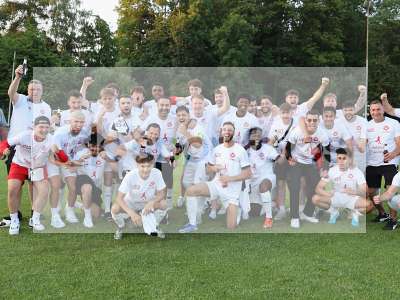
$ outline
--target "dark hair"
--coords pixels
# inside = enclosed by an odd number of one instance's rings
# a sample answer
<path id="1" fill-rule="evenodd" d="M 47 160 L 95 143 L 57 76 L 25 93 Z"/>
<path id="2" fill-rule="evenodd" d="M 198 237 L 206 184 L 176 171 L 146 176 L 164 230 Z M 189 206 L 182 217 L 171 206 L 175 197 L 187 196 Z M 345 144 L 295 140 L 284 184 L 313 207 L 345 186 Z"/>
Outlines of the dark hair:
<path id="1" fill-rule="evenodd" d="M 309 110 L 306 114 L 306 116 L 309 115 L 318 115 L 319 117 L 320 114 L 318 110 L 313 108 L 314 109 Z"/>
<path id="2" fill-rule="evenodd" d="M 34 124 L 35 126 L 41 124 L 45 124 L 50 125 L 50 120 L 45 116 L 39 116 L 34 120 Z"/>
<path id="3" fill-rule="evenodd" d="M 118 100 L 119 100 L 119 103 L 121 99 L 124 98 L 132 100 L 132 99 L 130 95 L 124 95 L 126 94 L 122 95 L 121 95 Z"/>
<path id="4" fill-rule="evenodd" d="M 145 90 L 143 86 L 136 86 L 132 88 L 130 92 L 130 94 L 133 94 L 135 92 L 141 94 L 145 95 L 144 94 Z"/>
<path id="5" fill-rule="evenodd" d="M 261 104 L 261 100 L 266 99 L 268 99 L 272 104 L 273 101 L 271 96 L 267 95 L 262 95 L 260 98 L 260 102 Z"/>
<path id="6" fill-rule="evenodd" d="M 89 138 L 87 142 L 87 145 L 100 145 L 98 146 L 103 147 L 105 141 L 103 137 L 103 136 L 100 135 L 96 133 L 92 133 Z"/>
<path id="7" fill-rule="evenodd" d="M 184 105 L 180 106 L 178 106 L 176 110 L 176 114 L 177 113 L 181 111 L 184 111 L 188 113 L 188 114 L 190 113 L 188 108 Z"/>
<path id="8" fill-rule="evenodd" d="M 378 104 L 382 105 L 382 101 L 380 100 L 373 100 L 370 102 L 370 106 L 374 104 Z"/>
<path id="9" fill-rule="evenodd" d="M 323 113 L 328 112 L 332 112 L 335 116 L 336 114 L 336 109 L 332 107 L 324 107 L 323 109 Z"/>
<path id="10" fill-rule="evenodd" d="M 105 87 L 106 88 L 111 88 L 117 91 L 118 95 L 120 93 L 120 89 L 118 85 L 116 84 L 118 83 L 112 82 L 108 83 Z"/>
<path id="11" fill-rule="evenodd" d="M 152 154 L 144 152 L 145 153 L 141 153 L 135 157 L 136 164 L 137 163 L 139 164 L 153 162 L 154 160 L 154 156 Z"/>
<path id="12" fill-rule="evenodd" d="M 289 89 L 291 90 L 288 90 L 285 94 L 286 97 L 290 95 L 295 95 L 299 97 L 299 91 L 294 89 Z"/>
<path id="13" fill-rule="evenodd" d="M 344 101 L 346 102 L 342 103 L 342 108 L 354 108 L 354 104 L 353 101 Z"/>
<path id="14" fill-rule="evenodd" d="M 252 134 L 254 133 L 252 132 L 261 131 L 262 134 L 262 129 L 259 127 L 253 127 L 249 129 L 249 134 L 248 132 L 250 138 L 251 133 Z"/>
<path id="15" fill-rule="evenodd" d="M 285 102 L 286 103 L 281 104 L 279 108 L 281 112 L 289 112 L 293 110 L 292 106 L 289 104 Z"/>
<path id="16" fill-rule="evenodd" d="M 247 94 L 239 94 L 236 99 L 236 101 L 239 101 L 239 99 L 245 99 L 249 100 L 250 103 L 252 100 L 252 99 L 251 95 Z"/>
<path id="17" fill-rule="evenodd" d="M 338 148 L 337 150 L 336 148 L 336 153 L 337 155 L 341 154 L 344 155 L 348 155 L 348 151 L 344 148 Z"/>
<path id="18" fill-rule="evenodd" d="M 146 130 L 149 130 L 151 128 L 156 128 L 160 130 L 161 132 L 161 128 L 159 124 L 155 123 L 151 123 L 147 126 Z"/>
<path id="19" fill-rule="evenodd" d="M 229 121 L 227 121 L 223 123 L 222 126 L 222 127 L 226 125 L 231 125 L 234 129 L 235 131 L 235 125 L 231 122 Z"/>
<path id="20" fill-rule="evenodd" d="M 188 82 L 188 87 L 192 86 L 202 88 L 203 86 L 202 82 L 198 79 L 193 79 Z"/>
<path id="21" fill-rule="evenodd" d="M 67 100 L 68 99 L 72 97 L 79 98 L 83 97 L 82 96 L 81 93 L 77 90 L 72 90 L 70 91 L 69 91 Z"/>

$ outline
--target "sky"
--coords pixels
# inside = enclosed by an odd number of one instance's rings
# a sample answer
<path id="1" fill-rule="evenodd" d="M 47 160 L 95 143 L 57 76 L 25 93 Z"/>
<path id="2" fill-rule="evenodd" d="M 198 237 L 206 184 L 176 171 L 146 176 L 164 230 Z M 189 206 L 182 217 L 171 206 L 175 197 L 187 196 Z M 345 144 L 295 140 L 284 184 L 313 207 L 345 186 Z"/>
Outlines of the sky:
<path id="1" fill-rule="evenodd" d="M 117 28 L 117 13 L 114 8 L 118 5 L 118 0 L 101 0 L 103 1 L 95 0 L 81 0 L 82 4 L 82 8 L 90 10 L 94 13 L 92 14 L 98 15 L 103 19 L 109 24 L 110 28 L 113 33 Z"/>

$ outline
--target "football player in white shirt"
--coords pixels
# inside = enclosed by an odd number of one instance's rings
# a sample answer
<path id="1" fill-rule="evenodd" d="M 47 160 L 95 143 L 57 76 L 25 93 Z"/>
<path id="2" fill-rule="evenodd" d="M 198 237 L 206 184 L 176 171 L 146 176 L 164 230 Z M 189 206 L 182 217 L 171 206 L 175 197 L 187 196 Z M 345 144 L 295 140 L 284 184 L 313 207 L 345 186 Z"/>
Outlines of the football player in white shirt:
<path id="1" fill-rule="evenodd" d="M 0 153 L 3 155 L 9 154 L 11 146 L 15 146 L 16 151 L 12 161 L 8 178 L 8 204 L 11 222 L 9 229 L 9 235 L 19 235 L 20 221 L 18 217 L 18 211 L 20 207 L 22 188 L 25 180 L 29 179 L 33 187 L 32 207 L 33 213 L 30 222 L 34 231 L 41 231 L 45 229 L 40 220 L 40 215 L 48 198 L 48 185 L 46 164 L 50 153 L 51 143 L 48 135 L 50 127 L 50 122 L 48 118 L 44 116 L 38 116 L 34 122 L 34 131 L 26 130 L 0 143 Z"/>
<path id="2" fill-rule="evenodd" d="M 274 105 L 272 103 L 272 99 L 269 95 L 265 95 L 260 98 L 260 108 L 257 115 L 256 115 L 259 123 L 258 126 L 259 127 L 263 130 L 263 134 L 262 137 L 266 139 L 269 135 L 270 130 L 278 113 L 279 113 L 279 109 Z"/>
<path id="3" fill-rule="evenodd" d="M 324 77 L 321 81 L 321 84 L 319 88 L 313 95 L 310 99 L 303 103 L 299 105 L 299 92 L 296 90 L 291 90 L 287 91 L 285 97 L 285 101 L 292 106 L 293 112 L 294 123 L 297 124 L 300 118 L 301 117 L 305 117 L 306 113 L 312 109 L 317 102 L 322 96 L 329 84 L 329 79 Z"/>
<path id="4" fill-rule="evenodd" d="M 146 109 L 147 107 L 148 114 L 155 114 L 157 111 L 157 102 L 160 98 L 164 97 L 164 87 L 160 84 L 154 84 L 152 87 L 151 91 L 152 93 L 153 99 L 145 101 L 143 105 Z"/>
<path id="5" fill-rule="evenodd" d="M 233 122 L 235 129 L 234 142 L 238 143 L 244 146 L 248 143 L 249 129 L 258 126 L 258 121 L 256 117 L 252 114 L 248 112 L 248 108 L 250 101 L 251 96 L 242 94 L 238 96 L 236 113 L 228 115 L 224 118 L 223 122 Z"/>
<path id="6" fill-rule="evenodd" d="M 345 148 L 339 148 L 336 150 L 337 164 L 329 169 L 327 178 L 321 178 L 321 179 L 316 188 L 316 195 L 314 195 L 312 199 L 314 204 L 324 209 L 329 209 L 330 217 L 328 223 L 335 224 L 339 214 L 339 208 L 346 208 L 352 210 L 352 226 L 357 227 L 359 226 L 359 218 L 360 212 L 366 213 L 373 209 L 373 205 L 372 202 L 366 199 L 367 193 L 367 189 L 365 177 L 361 170 L 354 166 L 350 155 Z M 326 186 L 330 183 L 334 185 L 332 191 L 325 190 Z"/>
<path id="7" fill-rule="evenodd" d="M 246 150 L 240 145 L 232 141 L 236 130 L 232 122 L 225 122 L 222 127 L 223 144 L 218 145 L 213 151 L 209 160 L 208 171 L 217 174 L 212 181 L 196 184 L 189 187 L 186 192 L 186 198 L 188 205 L 195 207 L 198 203 L 198 197 L 209 197 L 213 200 L 219 198 L 226 210 L 227 217 L 226 222 L 228 229 L 235 229 L 238 222 L 238 218 L 241 214 L 238 209 L 239 203 L 239 197 L 241 192 L 243 181 L 251 177 L 250 164 Z M 197 230 L 197 216 L 195 213 L 188 216 L 190 222 L 178 231 L 182 233 L 192 232 Z M 197 211 L 196 208 L 191 211 Z"/>
<path id="8" fill-rule="evenodd" d="M 342 104 L 342 109 L 344 117 L 343 123 L 349 131 L 352 136 L 353 148 L 353 161 L 362 172 L 365 173 L 366 163 L 366 140 L 367 120 L 359 116 L 355 115 L 355 111 L 354 106 L 352 102 L 346 102 Z"/>
<path id="9" fill-rule="evenodd" d="M 158 229 L 159 221 L 156 215 L 161 210 L 165 210 L 167 206 L 166 201 L 166 186 L 163 180 L 161 172 L 154 167 L 154 158 L 151 154 L 143 153 L 136 157 L 137 169 L 130 171 L 124 178 L 120 186 L 116 200 L 112 207 L 112 216 L 118 228 L 114 238 L 119 239 L 122 237 L 122 230 L 125 226 L 125 219 L 130 218 L 133 224 L 137 226 L 142 226 L 146 234 L 151 235 L 156 235 L 162 239 L 165 235 Z"/>
<path id="10" fill-rule="evenodd" d="M 137 86 L 133 88 L 132 87 L 130 94 L 130 98 L 131 96 L 133 106 L 132 109 L 133 114 L 137 116 L 141 115 L 143 113 L 144 105 L 144 93 L 145 91 L 143 86 Z"/>
<path id="11" fill-rule="evenodd" d="M 398 157 L 400 150 L 400 126 L 397 121 L 384 116 L 383 105 L 379 100 L 375 100 L 370 103 L 370 112 L 372 119 L 368 122 L 367 133 L 367 160 L 366 177 L 368 188 L 368 193 L 371 200 L 381 186 L 382 177 L 384 177 L 386 186 L 391 185 L 393 177 L 397 174 Z M 386 225 L 388 228 L 392 228 L 395 221 L 390 218 L 386 213 L 382 204 L 376 204 L 375 206 L 379 212 L 374 222 L 382 222 L 387 221 Z"/>
<path id="12" fill-rule="evenodd" d="M 222 125 L 223 121 L 226 116 L 230 114 L 234 114 L 236 111 L 236 107 L 230 105 L 227 111 L 221 115 L 217 117 L 217 119 L 215 123 L 215 128 L 214 135 L 212 135 L 216 138 L 212 140 L 212 144 L 216 147 L 219 143 L 220 129 Z M 224 95 L 220 89 L 215 89 L 214 94 L 215 105 L 213 105 L 211 109 L 218 110 L 224 105 L 225 101 L 224 102 L 225 98 Z"/>
<path id="13" fill-rule="evenodd" d="M 376 204 L 380 204 L 385 201 L 388 201 L 388 205 L 391 209 L 390 214 L 391 212 L 391 220 L 394 220 L 393 221 L 390 227 L 388 226 L 384 228 L 387 229 L 393 230 L 397 228 L 398 224 L 397 217 L 398 213 L 400 210 L 400 197 L 399 193 L 400 183 L 400 173 L 397 173 L 394 177 L 391 184 L 383 194 L 379 195 L 375 195 L 373 198 L 374 203 Z"/>
<path id="14" fill-rule="evenodd" d="M 329 93 L 324 96 L 323 101 L 323 107 L 333 107 L 336 111 L 336 118 L 340 118 L 343 119 L 343 110 L 339 109 L 337 109 L 337 98 L 336 94 L 332 93 Z M 360 84 L 357 88 L 359 93 L 359 96 L 355 104 L 353 104 L 354 113 L 356 114 L 364 108 L 367 103 L 366 87 Z"/>
<path id="15" fill-rule="evenodd" d="M 251 100 L 249 105 L 248 108 L 248 112 L 256 116 L 258 115 L 258 113 L 257 100 Z"/>
<path id="16" fill-rule="evenodd" d="M 77 170 L 76 185 L 76 189 L 77 195 L 81 196 L 83 204 L 84 216 L 83 225 L 88 228 L 92 228 L 94 226 L 92 216 L 96 218 L 100 217 L 101 211 L 101 199 L 103 179 L 104 169 L 106 161 L 103 157 L 106 156 L 105 152 L 101 152 L 103 148 L 104 139 L 96 134 L 92 134 L 87 144 L 87 147 L 78 152 L 75 158 L 75 163 L 79 166 Z"/>
<path id="17" fill-rule="evenodd" d="M 13 111 L 11 116 L 9 134 L 8 132 L 8 137 L 13 137 L 22 131 L 31 130 L 33 129 L 33 124 L 35 119 L 40 116 L 46 116 L 49 120 L 51 117 L 51 109 L 49 105 L 42 100 L 43 90 L 43 84 L 38 80 L 31 80 L 28 85 L 27 95 L 19 94 L 17 91 L 23 75 L 23 66 L 21 65 L 15 69 L 15 77 L 8 89 L 8 94 L 13 107 Z M 6 163 L 8 172 L 15 151 L 13 147 L 10 150 L 10 154 Z"/>
<path id="18" fill-rule="evenodd" d="M 67 110 L 61 111 L 60 116 L 60 122 L 59 127 L 65 126 L 70 124 L 70 116 L 72 112 L 78 111 L 82 112 L 85 116 L 85 120 L 84 129 L 85 130 L 89 132 L 91 131 L 92 119 L 92 113 L 85 109 L 82 109 L 82 98 L 80 92 L 74 90 L 69 92 L 68 97 L 68 103 L 69 109 Z"/>
<path id="19" fill-rule="evenodd" d="M 192 110 L 192 98 L 196 96 L 202 95 L 202 91 L 203 83 L 198 79 L 193 79 L 188 82 L 188 87 L 189 93 L 190 95 L 186 97 L 179 97 L 178 96 L 176 105 L 178 106 L 185 105 L 190 109 L 188 110 Z M 206 107 L 210 106 L 211 108 L 211 101 L 207 99 L 205 99 L 205 105 Z"/>
<path id="20" fill-rule="evenodd" d="M 252 203 L 261 204 L 265 213 L 264 228 L 272 228 L 272 205 L 271 190 L 275 187 L 276 181 L 276 177 L 273 171 L 273 164 L 280 156 L 278 152 L 271 145 L 262 143 L 262 128 L 251 128 L 249 132 L 249 143 L 246 147 L 250 162 L 252 175 L 250 182 L 250 198 Z"/>
<path id="21" fill-rule="evenodd" d="M 320 221 L 313 216 L 315 207 L 311 200 L 320 177 L 320 172 L 318 163 L 323 162 L 322 148 L 327 148 L 329 145 L 329 139 L 324 131 L 318 127 L 319 123 L 319 114 L 317 110 L 312 110 L 306 113 L 305 124 L 305 130 L 298 127 L 291 131 L 289 135 L 286 147 L 286 156 L 290 167 L 288 171 L 288 178 L 287 180 L 290 193 L 291 228 L 300 228 L 299 213 L 299 203 L 300 181 L 301 177 L 305 177 L 307 200 L 302 214 L 300 215 L 301 219 L 313 223 L 317 223 Z"/>
<path id="22" fill-rule="evenodd" d="M 269 143 L 277 149 L 278 153 L 284 156 L 287 141 L 290 131 L 294 129 L 293 122 L 293 111 L 291 106 L 287 103 L 283 103 L 279 108 L 279 116 L 275 118 L 269 133 Z M 284 219 L 286 215 L 286 211 L 284 203 L 286 198 L 286 185 L 287 171 L 289 167 L 287 160 L 283 160 L 280 164 L 275 164 L 275 173 L 277 181 L 277 187 L 276 200 L 275 200 L 278 211 L 274 218 L 276 220 L 280 220 Z"/>
<path id="23" fill-rule="evenodd" d="M 342 125 L 342 121 L 335 120 L 336 116 L 336 110 L 332 107 L 324 107 L 322 117 L 323 121 L 321 125 L 320 125 L 322 129 L 324 129 L 329 138 L 330 148 L 330 165 L 333 166 L 336 162 L 336 149 L 341 148 L 347 148 L 351 152 L 353 148 L 352 141 L 352 137 L 346 128 Z"/>
<path id="24" fill-rule="evenodd" d="M 62 178 L 68 186 L 68 204 L 65 209 L 66 220 L 70 223 L 77 223 L 78 220 L 74 212 L 76 197 L 76 167 L 70 162 L 74 160 L 77 153 L 84 148 L 84 145 L 89 135 L 87 132 L 82 130 L 85 122 L 85 115 L 81 112 L 73 112 L 71 115 L 71 124 L 60 128 L 54 133 L 52 144 L 52 151 L 57 155 L 54 159 L 50 157 L 48 164 L 48 175 L 51 187 L 50 197 L 51 211 L 52 216 L 51 221 L 51 225 L 55 228 L 61 228 L 65 226 L 59 214 L 58 201 L 59 203 L 59 190 L 62 184 Z"/>

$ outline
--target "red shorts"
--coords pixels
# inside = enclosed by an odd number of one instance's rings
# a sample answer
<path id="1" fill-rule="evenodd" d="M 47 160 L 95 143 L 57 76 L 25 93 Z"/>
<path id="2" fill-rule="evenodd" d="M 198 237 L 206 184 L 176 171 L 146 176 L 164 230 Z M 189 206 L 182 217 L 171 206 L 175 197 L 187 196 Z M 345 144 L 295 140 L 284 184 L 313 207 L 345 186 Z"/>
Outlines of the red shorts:
<path id="1" fill-rule="evenodd" d="M 8 179 L 14 179 L 19 180 L 23 182 L 27 179 L 29 178 L 29 172 L 28 168 L 20 166 L 20 165 L 13 163 L 11 163 L 9 175 L 8 174 Z"/>

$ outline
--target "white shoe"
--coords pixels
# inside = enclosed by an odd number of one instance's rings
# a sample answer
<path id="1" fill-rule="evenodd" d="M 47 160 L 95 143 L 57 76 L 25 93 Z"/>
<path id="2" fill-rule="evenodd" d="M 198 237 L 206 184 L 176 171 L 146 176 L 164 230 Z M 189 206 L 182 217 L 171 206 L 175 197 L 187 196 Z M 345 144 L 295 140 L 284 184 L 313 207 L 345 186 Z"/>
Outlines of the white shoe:
<path id="1" fill-rule="evenodd" d="M 217 214 L 220 215 L 225 215 L 226 213 L 226 208 L 222 207 L 223 208 L 220 208 Z"/>
<path id="2" fill-rule="evenodd" d="M 45 230 L 45 226 L 39 222 L 37 223 L 33 223 L 32 226 L 34 232 L 37 231 L 41 231 Z"/>
<path id="3" fill-rule="evenodd" d="M 300 214 L 300 219 L 303 220 L 304 220 L 311 223 L 319 223 L 319 220 L 317 218 L 313 217 L 306 216 L 302 211 Z"/>
<path id="4" fill-rule="evenodd" d="M 243 209 L 242 214 L 242 219 L 244 220 L 248 220 L 249 218 L 249 213 L 244 211 Z"/>
<path id="5" fill-rule="evenodd" d="M 74 207 L 79 209 L 83 208 L 83 206 L 82 202 L 78 201 L 75 201 Z"/>
<path id="6" fill-rule="evenodd" d="M 58 229 L 62 228 L 66 226 L 64 222 L 62 220 L 59 214 L 54 214 L 53 216 L 52 214 L 51 221 L 51 226 Z"/>
<path id="7" fill-rule="evenodd" d="M 209 218 L 215 220 L 217 215 L 216 211 L 213 209 L 212 209 L 209 214 Z"/>
<path id="8" fill-rule="evenodd" d="M 77 218 L 73 209 L 74 208 L 67 207 L 65 213 L 66 221 L 70 223 L 77 223 L 79 222 Z"/>
<path id="9" fill-rule="evenodd" d="M 177 200 L 177 202 L 176 206 L 179 208 L 183 207 L 184 202 L 184 198 L 183 196 L 179 196 Z"/>
<path id="10" fill-rule="evenodd" d="M 300 228 L 300 222 L 298 218 L 292 218 L 291 221 L 290 227 L 291 225 L 291 227 L 296 229 Z"/>
<path id="11" fill-rule="evenodd" d="M 274 218 L 276 220 L 282 220 L 286 218 L 286 210 L 282 209 L 279 209 L 277 213 Z"/>
<path id="12" fill-rule="evenodd" d="M 93 228 L 94 224 L 93 226 L 93 223 L 91 215 L 90 217 L 84 217 L 83 224 L 86 228 Z"/>
<path id="13" fill-rule="evenodd" d="M 11 222 L 9 229 L 9 234 L 12 235 L 18 235 L 19 233 L 20 228 L 20 224 L 18 220 L 17 222 Z"/>

